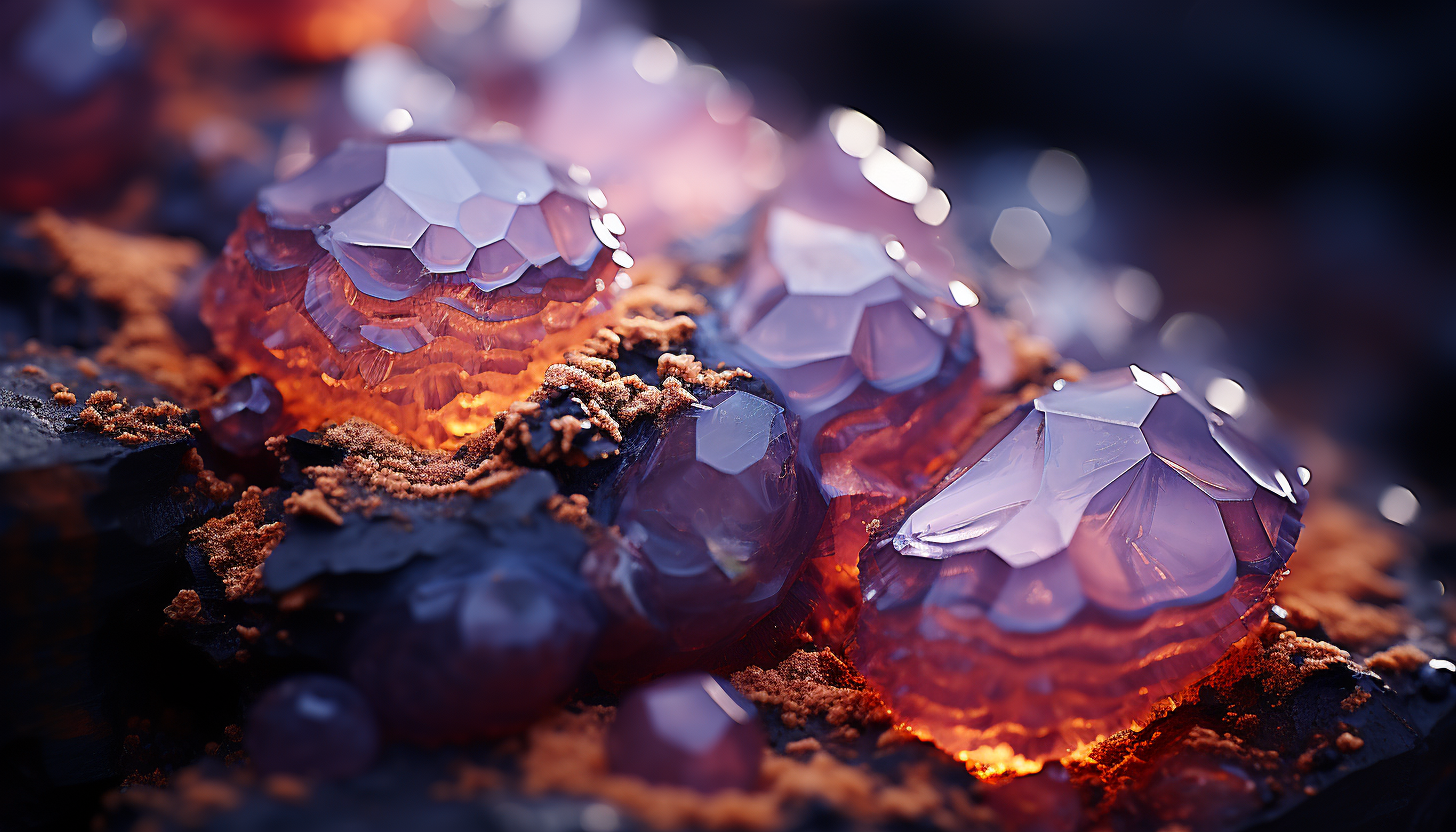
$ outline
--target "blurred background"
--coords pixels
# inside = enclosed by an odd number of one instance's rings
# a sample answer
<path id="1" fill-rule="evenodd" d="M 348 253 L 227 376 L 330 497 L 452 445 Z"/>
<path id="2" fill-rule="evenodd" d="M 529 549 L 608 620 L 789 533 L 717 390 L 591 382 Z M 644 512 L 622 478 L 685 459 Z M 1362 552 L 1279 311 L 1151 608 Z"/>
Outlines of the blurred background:
<path id="1" fill-rule="evenodd" d="M 591 169 L 627 222 L 629 247 L 650 254 L 729 222 L 777 183 L 796 143 L 823 132 L 828 107 L 850 107 L 879 123 L 897 159 L 925 176 L 917 202 L 965 243 L 962 265 L 991 307 L 1020 320 L 1093 369 L 1132 361 L 1175 373 L 1259 432 L 1280 424 L 1295 456 L 1358 503 L 1419 531 L 1438 557 L 1456 565 L 1456 387 L 1456 162 L 1456 4 L 1433 2 L 1130 2 L 1089 4 L 1060 0 L 741 0 L 731 3 L 481 0 L 8 0 L 0 14 L 0 208 L 17 217 L 47 206 L 129 230 L 193 236 L 215 252 L 260 184 L 297 172 L 348 136 L 421 132 L 523 137 Z M 931 179 L 953 206 L 948 218 L 923 195 Z"/>

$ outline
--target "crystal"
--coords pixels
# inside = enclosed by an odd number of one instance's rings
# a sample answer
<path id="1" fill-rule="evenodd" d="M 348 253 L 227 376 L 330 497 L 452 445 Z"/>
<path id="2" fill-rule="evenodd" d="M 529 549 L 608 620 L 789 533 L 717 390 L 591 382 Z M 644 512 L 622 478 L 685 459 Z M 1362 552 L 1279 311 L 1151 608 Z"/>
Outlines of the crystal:
<path id="1" fill-rule="evenodd" d="M 756 784 L 765 747 L 765 734 L 755 707 L 725 680 L 705 673 L 683 673 L 662 678 L 628 693 L 623 698 L 608 732 L 606 745 L 608 764 L 613 773 L 636 776 L 653 783 L 682 786 L 709 793 L 727 789 L 751 790 Z"/>
<path id="2" fill-rule="evenodd" d="M 1261 620 L 1298 537 L 1307 492 L 1262 449 L 1240 434 L 1231 420 L 1182 389 L 1177 380 L 1132 367 L 1092 375 L 1021 408 L 976 445 L 934 495 L 914 506 L 892 536 L 866 548 L 860 563 L 864 602 L 858 629 L 859 666 L 910 726 L 963 758 L 989 763 L 1004 751 L 1035 759 L 1052 758 L 1097 735 L 1121 729 L 1156 701 L 1203 675 L 1230 645 Z"/>
<path id="3" fill-rule="evenodd" d="M 263 377 L 254 374 L 245 377 L 223 389 L 202 412 L 203 423 L 208 433 L 219 446 L 234 454 L 245 455 L 261 451 L 265 440 L 274 435 L 282 420 L 283 412 L 283 399 L 275 386 Z"/>
<path id="4" fill-rule="evenodd" d="M 972 314 L 964 294 L 958 299 L 955 281 L 925 270 L 913 274 L 883 235 L 817 219 L 786 207 L 773 206 L 761 221 L 732 301 L 722 320 L 726 348 L 736 360 L 773 383 L 802 423 L 800 455 L 831 504 L 809 569 L 813 594 L 803 607 L 815 609 L 812 632 L 821 644 L 838 645 L 847 635 L 858 590 L 855 572 L 867 525 L 890 506 L 919 496 L 939 480 L 970 444 L 983 391 Z"/>
<path id="5" fill-rule="evenodd" d="M 264 774 L 280 773 L 323 778 L 341 778 L 358 774 L 369 767 L 379 750 L 379 733 L 373 712 L 359 691 L 343 680 L 319 674 L 305 674 L 286 679 L 267 690 L 250 711 L 245 746 L 255 767 Z"/>
<path id="6" fill-rule="evenodd" d="M 535 387 L 550 360 L 597 325 L 592 314 L 602 311 L 619 261 L 628 261 L 583 187 L 525 147 L 451 139 L 383 143 L 349 142 L 295 178 L 266 187 L 244 215 L 207 280 L 202 310 L 220 348 L 242 367 L 271 379 L 282 392 L 293 420 L 307 426 L 355 415 L 373 420 L 426 445 L 452 444 L 489 421 L 492 414 Z"/>
<path id="7" fill-rule="evenodd" d="M 621 496 L 612 521 L 621 531 L 614 545 L 597 548 L 589 571 L 607 596 L 634 600 L 618 606 L 621 637 L 605 637 L 597 658 L 609 664 L 627 664 L 651 670 L 673 661 L 673 654 L 694 654 L 731 644 L 780 602 L 800 571 L 823 514 L 823 503 L 811 479 L 796 462 L 797 422 L 778 405 L 747 392 L 733 391 L 708 396 L 700 406 L 673 419 L 654 446 L 620 473 L 616 485 L 603 491 Z"/>
<path id="8" fill-rule="evenodd" d="M 399 597 L 376 613 L 358 634 L 350 665 L 351 676 L 374 707 L 388 734 L 416 742 L 433 744 L 506 734 L 527 724 L 557 702 L 576 682 L 599 626 L 586 589 L 574 575 L 532 559 L 530 554 L 513 554 L 484 560 L 461 555 L 448 558 L 408 580 Z"/>
<path id="9" fill-rule="evenodd" d="M 961 247 L 947 222 L 951 204 L 943 191 L 935 187 L 932 163 L 915 150 L 886 137 L 882 128 L 863 114 L 847 109 L 837 109 L 828 113 L 797 149 L 795 164 L 774 196 L 775 203 L 818 219 L 895 240 L 905 251 L 904 261 L 947 280 L 965 268 Z"/>
<path id="10" fill-rule="evenodd" d="M 886 252 L 886 246 L 876 235 L 822 222 L 787 208 L 771 209 L 741 284 L 741 295 L 727 313 L 727 327 L 754 366 L 764 371 L 783 391 L 792 410 L 804 416 L 817 414 L 845 399 L 863 384 L 890 395 L 910 389 L 938 375 L 943 363 L 964 362 L 974 353 L 965 316 L 946 285 L 914 278 Z"/>

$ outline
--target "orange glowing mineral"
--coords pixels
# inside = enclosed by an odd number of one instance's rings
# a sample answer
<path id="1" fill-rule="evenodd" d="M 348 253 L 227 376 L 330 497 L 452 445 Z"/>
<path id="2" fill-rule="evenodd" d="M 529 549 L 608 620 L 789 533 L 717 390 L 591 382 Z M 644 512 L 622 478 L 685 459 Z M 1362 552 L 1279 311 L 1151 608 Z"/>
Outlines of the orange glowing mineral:
<path id="1" fill-rule="evenodd" d="M 347 144 L 295 178 L 265 188 L 245 213 L 207 279 L 202 311 L 220 349 L 244 370 L 268 377 L 282 391 L 293 425 L 308 427 L 353 416 L 365 417 L 427 446 L 449 445 L 485 426 L 502 409 L 538 385 L 546 366 L 601 324 L 616 274 L 631 262 L 602 219 L 603 197 L 523 146 L 453 139 Z"/>

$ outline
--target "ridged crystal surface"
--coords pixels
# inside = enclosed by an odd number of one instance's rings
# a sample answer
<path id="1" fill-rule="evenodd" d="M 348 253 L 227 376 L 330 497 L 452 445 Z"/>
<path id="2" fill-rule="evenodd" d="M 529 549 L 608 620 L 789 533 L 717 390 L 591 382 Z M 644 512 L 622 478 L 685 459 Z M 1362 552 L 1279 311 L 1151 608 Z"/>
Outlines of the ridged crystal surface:
<path id="1" fill-rule="evenodd" d="M 985 437 L 939 491 L 910 512 L 893 536 L 867 548 L 860 563 L 864 602 L 858 633 L 861 670 L 884 691 L 903 719 L 953 752 L 988 758 L 997 746 L 1032 759 L 1058 756 L 1079 742 L 1120 728 L 1155 699 L 1176 691 L 1203 672 L 1260 617 L 1294 547 L 1307 494 L 1266 452 L 1237 431 L 1230 417 L 1211 409 L 1168 376 L 1155 376 L 1135 367 L 1098 374 L 1041 397 Z"/>
<path id="2" fill-rule="evenodd" d="M 446 443 L 483 424 L 491 413 L 534 385 L 553 352 L 577 336 L 585 318 L 600 308 L 619 261 L 627 262 L 584 187 L 525 147 L 454 139 L 392 143 L 349 143 L 297 177 L 265 188 L 243 218 L 210 276 L 202 312 L 221 348 L 240 364 L 274 380 L 301 421 L 300 409 L 323 404 L 316 417 L 365 416 L 429 444 Z"/>
<path id="3" fill-rule="evenodd" d="M 885 393 L 900 393 L 934 377 L 946 361 L 967 360 L 971 348 L 962 342 L 957 324 L 965 317 L 946 286 L 914 278 L 886 252 L 886 244 L 878 236 L 810 218 L 790 209 L 774 208 L 767 217 L 760 244 L 743 277 L 742 296 L 728 313 L 728 325 L 749 359 L 780 386 L 796 413 L 813 415 L 847 398 L 861 383 Z"/>

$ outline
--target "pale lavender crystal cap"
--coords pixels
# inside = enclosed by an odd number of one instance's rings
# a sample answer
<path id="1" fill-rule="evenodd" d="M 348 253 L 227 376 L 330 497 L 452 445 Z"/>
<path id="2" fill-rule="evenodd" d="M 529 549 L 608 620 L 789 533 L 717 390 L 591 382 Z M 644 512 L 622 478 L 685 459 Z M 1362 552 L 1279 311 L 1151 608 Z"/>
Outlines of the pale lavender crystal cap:
<path id="1" fill-rule="evenodd" d="M 961 361 L 969 359 L 974 346 L 958 343 L 956 322 L 966 314 L 943 280 L 914 276 L 888 253 L 884 238 L 811 218 L 786 208 L 776 207 L 766 217 L 760 248 L 750 258 L 738 298 L 726 315 L 727 327 L 748 361 L 779 385 L 792 411 L 806 417 L 837 404 L 864 383 L 884 393 L 899 393 L 937 376 L 949 350 Z"/>
<path id="2" fill-rule="evenodd" d="M 1134 366 L 1095 375 L 1038 398 L 1030 409 L 1003 426 L 1004 436 L 908 517 L 892 540 L 901 555 L 938 560 L 958 559 L 954 576 L 943 575 L 932 590 L 942 605 L 972 605 L 1006 631 L 1039 632 L 1058 628 L 1088 605 L 1117 617 L 1140 618 L 1162 607 L 1197 604 L 1228 591 L 1238 574 L 1270 574 L 1282 568 L 1293 549 L 1307 492 L 1261 449 L 1234 428 L 1231 417 L 1213 410 L 1167 375 L 1155 376 Z"/>

